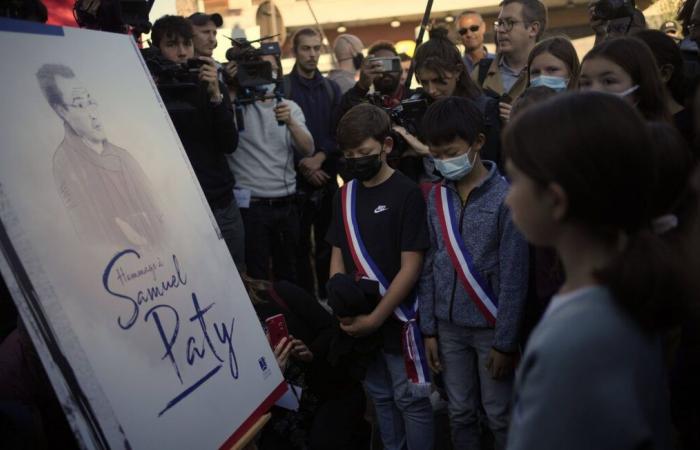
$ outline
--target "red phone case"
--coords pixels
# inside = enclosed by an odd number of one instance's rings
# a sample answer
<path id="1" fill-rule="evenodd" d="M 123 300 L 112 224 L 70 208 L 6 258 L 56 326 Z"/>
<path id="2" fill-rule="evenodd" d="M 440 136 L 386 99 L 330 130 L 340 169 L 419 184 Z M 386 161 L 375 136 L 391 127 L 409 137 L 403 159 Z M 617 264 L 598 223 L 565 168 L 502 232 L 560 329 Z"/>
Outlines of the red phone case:
<path id="1" fill-rule="evenodd" d="M 289 336 L 287 327 L 285 319 L 282 314 L 277 314 L 266 319 L 266 324 L 270 338 L 271 343 L 273 348 L 277 346 L 280 341 L 285 337 Z"/>

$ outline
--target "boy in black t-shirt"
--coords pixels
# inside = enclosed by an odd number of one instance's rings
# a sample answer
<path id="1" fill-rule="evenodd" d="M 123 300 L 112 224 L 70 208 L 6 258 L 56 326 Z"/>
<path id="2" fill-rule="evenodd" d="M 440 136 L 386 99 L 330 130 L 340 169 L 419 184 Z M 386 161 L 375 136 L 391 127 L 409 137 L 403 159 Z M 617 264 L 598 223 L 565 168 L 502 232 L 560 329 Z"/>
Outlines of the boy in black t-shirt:
<path id="1" fill-rule="evenodd" d="M 433 444 L 433 415 L 429 397 L 429 372 L 416 320 L 416 301 L 414 287 L 420 275 L 424 252 L 429 246 L 425 204 L 421 191 L 413 182 L 387 165 L 385 156 L 392 151 L 391 124 L 388 115 L 378 107 L 368 104 L 361 104 L 354 107 L 343 116 L 338 126 L 337 141 L 346 159 L 346 170 L 353 177 L 335 197 L 333 222 L 326 238 L 332 247 L 330 274 L 344 273 L 377 281 L 381 298 L 371 314 L 339 318 L 344 332 L 353 337 L 360 337 L 378 332 L 382 334 L 384 344 L 367 369 L 364 384 L 375 404 L 381 436 L 386 449 L 431 449 Z"/>

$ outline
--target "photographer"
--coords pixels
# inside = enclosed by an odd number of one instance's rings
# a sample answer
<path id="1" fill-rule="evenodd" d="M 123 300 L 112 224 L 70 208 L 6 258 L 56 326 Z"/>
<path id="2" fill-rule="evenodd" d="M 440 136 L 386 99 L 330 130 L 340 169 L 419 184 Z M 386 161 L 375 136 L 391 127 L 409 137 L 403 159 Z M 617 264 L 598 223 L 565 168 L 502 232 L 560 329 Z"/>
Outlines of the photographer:
<path id="1" fill-rule="evenodd" d="M 398 54 L 392 43 L 385 41 L 380 41 L 373 44 L 368 51 L 368 57 L 364 59 L 361 68 L 359 81 L 348 91 L 343 96 L 340 101 L 337 118 L 339 120 L 353 107 L 361 103 L 369 103 L 387 109 L 395 108 L 401 105 L 402 100 L 409 99 L 419 100 L 423 98 L 422 94 L 407 90 L 400 82 L 402 71 Z M 424 174 L 421 155 L 415 152 L 413 148 L 394 130 L 395 147 L 388 162 L 392 168 L 396 169 L 415 181 L 424 178 Z M 391 58 L 396 58 L 396 71 L 392 61 L 391 68 L 386 61 Z M 370 93 L 372 86 L 375 90 Z M 390 114 L 395 118 L 396 114 Z M 418 130 L 412 130 L 415 134 Z"/>
<path id="2" fill-rule="evenodd" d="M 170 62 L 164 73 L 173 72 L 178 75 L 166 78 L 163 73 L 155 75 L 156 83 L 168 111 L 226 243 L 239 271 L 244 271 L 243 229 L 239 210 L 233 195 L 234 178 L 227 164 L 225 155 L 233 153 L 238 143 L 238 134 L 233 122 L 233 114 L 225 87 L 218 81 L 216 64 L 212 58 L 201 56 L 194 60 L 193 31 L 191 23 L 183 17 L 167 15 L 154 22 L 151 36 L 153 47 L 161 53 L 155 56 L 155 65 L 162 69 Z M 183 65 L 190 67 L 201 65 L 198 69 L 185 70 Z M 180 76 L 184 69 L 186 76 Z M 152 63 L 148 66 L 153 71 Z"/>
<path id="3" fill-rule="evenodd" d="M 242 50 L 255 61 L 237 60 L 235 55 L 225 68 L 228 81 L 229 92 L 236 105 L 237 111 L 236 117 L 240 139 L 238 151 L 228 158 L 228 163 L 236 178 L 236 187 L 243 197 L 249 198 L 249 204 L 240 204 L 246 232 L 246 263 L 249 276 L 258 279 L 270 279 L 269 262 L 272 257 L 272 270 L 275 280 L 296 281 L 297 254 L 300 236 L 300 223 L 296 197 L 296 174 L 294 166 L 294 151 L 305 157 L 310 156 L 314 149 L 314 141 L 305 124 L 304 115 L 297 104 L 288 100 L 281 100 L 279 89 L 282 76 L 278 55 L 256 53 L 252 48 L 247 47 Z M 268 83 L 252 88 L 241 86 L 239 74 L 239 63 L 247 68 L 260 62 L 267 62 L 271 68 L 272 76 Z"/>
<path id="4" fill-rule="evenodd" d="M 369 102 L 377 106 L 386 108 L 397 106 L 403 99 L 408 97 L 404 87 L 400 84 L 401 70 L 395 72 L 383 70 L 382 62 L 376 58 L 384 58 L 399 57 L 395 47 L 389 41 L 380 41 L 373 44 L 368 50 L 368 57 L 364 58 L 361 68 L 359 81 L 341 97 L 338 120 L 354 106 L 361 103 Z M 369 95 L 370 87 L 374 87 L 374 93 Z"/>

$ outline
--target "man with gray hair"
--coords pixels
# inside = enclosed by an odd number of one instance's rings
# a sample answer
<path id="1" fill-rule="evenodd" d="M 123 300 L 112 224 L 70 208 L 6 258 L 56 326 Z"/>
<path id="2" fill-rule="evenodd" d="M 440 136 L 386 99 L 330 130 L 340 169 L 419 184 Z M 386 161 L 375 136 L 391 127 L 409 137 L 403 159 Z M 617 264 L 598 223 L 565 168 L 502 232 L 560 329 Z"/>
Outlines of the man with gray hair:
<path id="1" fill-rule="evenodd" d="M 39 85 L 50 106 L 63 121 L 65 133 L 63 141 L 59 144 L 53 155 L 53 174 L 57 189 L 79 239 L 90 244 L 109 245 L 125 248 L 157 247 L 163 238 L 163 219 L 154 199 L 148 179 L 137 161 L 125 150 L 109 142 L 98 113 L 98 104 L 70 67 L 60 64 L 43 64 L 36 74 Z"/>
<path id="2" fill-rule="evenodd" d="M 341 92 L 341 96 L 355 85 L 364 57 L 362 51 L 364 47 L 363 43 L 357 36 L 349 34 L 341 34 L 334 41 L 333 49 L 337 64 L 337 68 L 329 72 L 328 79 L 335 81 L 339 85 Z"/>
<path id="3" fill-rule="evenodd" d="M 481 15 L 475 11 L 463 11 L 460 15 L 457 21 L 457 31 L 460 36 L 465 49 L 464 58 L 465 65 L 470 73 L 477 64 L 482 60 L 486 58 L 494 59 L 495 55 L 491 54 L 484 45 L 484 37 L 486 30 L 486 25 Z"/>

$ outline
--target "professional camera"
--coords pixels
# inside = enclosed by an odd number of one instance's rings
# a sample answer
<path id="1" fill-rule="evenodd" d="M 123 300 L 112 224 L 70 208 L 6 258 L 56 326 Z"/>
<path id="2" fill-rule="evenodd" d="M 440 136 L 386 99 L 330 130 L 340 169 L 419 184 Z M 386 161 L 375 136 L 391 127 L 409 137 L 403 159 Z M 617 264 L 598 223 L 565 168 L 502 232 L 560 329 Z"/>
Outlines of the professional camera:
<path id="1" fill-rule="evenodd" d="M 158 86 L 159 90 L 167 90 L 189 88 L 194 88 L 198 86 L 199 82 L 199 73 L 204 61 L 197 59 L 190 59 L 184 64 L 178 64 L 164 57 L 158 48 L 154 47 L 150 47 L 141 50 L 142 54 L 150 73 L 154 78 Z"/>
<path id="2" fill-rule="evenodd" d="M 386 109 L 393 123 L 406 129 L 407 132 L 415 136 L 419 136 L 420 126 L 423 117 L 428 107 L 427 100 L 423 98 L 411 98 L 403 100 L 398 106 Z M 402 136 L 397 133 L 392 132 L 392 137 L 395 143 L 394 150 L 391 154 L 391 158 L 400 158 L 408 147 L 408 145 L 405 141 Z"/>
<path id="3" fill-rule="evenodd" d="M 273 75 L 271 62 L 262 60 L 262 56 L 271 55 L 279 59 L 281 52 L 278 42 L 262 42 L 276 36 L 267 36 L 255 41 L 249 41 L 245 39 L 230 39 L 233 46 L 226 51 L 226 59 L 237 64 L 237 72 L 234 78 L 226 77 L 226 83 L 236 88 L 235 108 L 236 120 L 240 131 L 245 129 L 242 106 L 274 97 L 278 102 L 282 100 L 283 96 L 279 77 Z M 255 48 L 252 44 L 260 41 L 259 47 Z M 284 124 L 278 121 L 279 126 Z M 271 92 L 270 86 L 274 86 Z"/>
<path id="4" fill-rule="evenodd" d="M 635 8 L 635 0 L 600 0 L 593 4 L 593 18 L 603 20 L 611 20 L 623 18 L 630 18 L 633 16 Z"/>
<path id="5" fill-rule="evenodd" d="M 260 58 L 265 55 L 272 55 L 279 58 L 281 51 L 278 42 L 261 42 L 271 37 L 264 37 L 257 41 L 249 41 L 245 39 L 231 39 L 232 47 L 227 50 L 226 55 L 227 60 L 237 63 L 238 70 L 235 79 L 226 81 L 232 83 L 238 88 L 243 91 L 248 90 L 252 92 L 263 86 L 277 83 L 277 79 L 273 76 L 271 63 L 264 61 Z M 257 48 L 251 45 L 256 42 L 260 42 L 260 46 Z M 239 96 L 246 97 L 245 92 L 239 92 Z"/>

